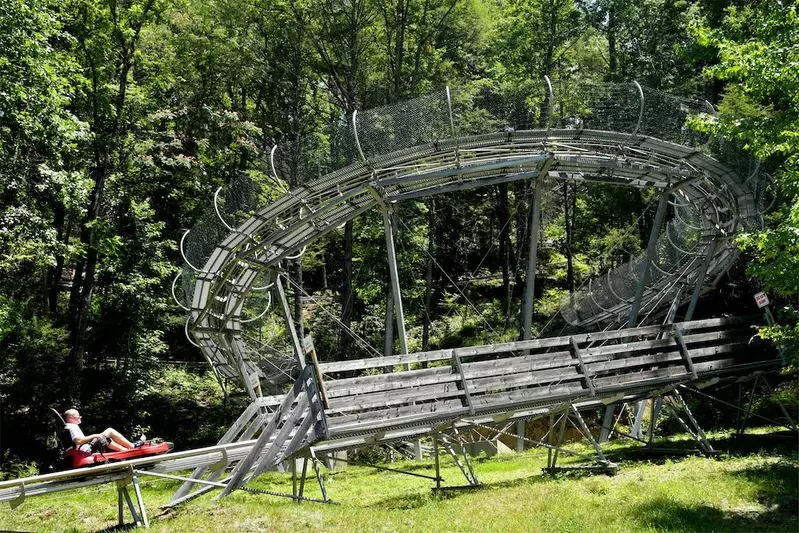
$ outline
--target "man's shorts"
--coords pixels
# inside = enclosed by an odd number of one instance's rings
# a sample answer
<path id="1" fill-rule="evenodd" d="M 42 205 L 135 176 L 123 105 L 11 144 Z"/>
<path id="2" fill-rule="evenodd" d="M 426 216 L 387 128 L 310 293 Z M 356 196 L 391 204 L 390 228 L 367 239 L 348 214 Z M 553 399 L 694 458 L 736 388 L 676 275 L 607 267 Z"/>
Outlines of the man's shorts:
<path id="1" fill-rule="evenodd" d="M 111 441 L 104 435 L 100 435 L 99 437 L 93 439 L 90 443 L 91 450 L 95 453 L 101 453 L 106 450 Z"/>

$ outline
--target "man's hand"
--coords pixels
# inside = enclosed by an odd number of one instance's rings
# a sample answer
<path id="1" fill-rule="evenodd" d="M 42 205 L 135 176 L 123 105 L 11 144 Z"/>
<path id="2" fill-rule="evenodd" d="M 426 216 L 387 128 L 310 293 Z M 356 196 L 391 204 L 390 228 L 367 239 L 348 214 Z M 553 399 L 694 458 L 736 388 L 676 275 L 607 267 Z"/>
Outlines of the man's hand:
<path id="1" fill-rule="evenodd" d="M 86 436 L 82 438 L 78 437 L 73 440 L 74 445 L 77 447 L 82 446 L 81 445 L 90 443 L 93 439 L 100 438 L 102 434 L 94 434 Z"/>

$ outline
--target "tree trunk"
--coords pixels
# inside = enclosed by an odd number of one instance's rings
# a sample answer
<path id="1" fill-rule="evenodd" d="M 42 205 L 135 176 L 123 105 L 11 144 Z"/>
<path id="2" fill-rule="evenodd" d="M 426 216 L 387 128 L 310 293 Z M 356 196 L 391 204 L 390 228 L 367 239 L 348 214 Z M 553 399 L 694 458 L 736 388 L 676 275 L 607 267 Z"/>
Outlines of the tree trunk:
<path id="1" fill-rule="evenodd" d="M 342 313 L 341 320 L 343 327 L 340 339 L 341 354 L 343 359 L 350 359 L 353 355 L 353 339 L 349 332 L 352 322 L 353 306 L 352 267 L 353 239 L 353 221 L 346 221 L 344 229 L 344 246 L 343 279 L 341 297 Z"/>
<path id="2" fill-rule="evenodd" d="M 322 289 L 327 291 L 328 285 L 326 265 L 326 255 L 323 251 L 321 256 L 322 278 Z"/>
<path id="3" fill-rule="evenodd" d="M 58 296 L 60 291 L 59 284 L 62 275 L 64 264 L 64 256 L 60 253 L 56 255 L 56 265 L 48 267 L 46 293 L 45 296 L 45 314 L 53 313 L 57 313 L 58 309 Z M 71 224 L 67 222 L 66 227 L 64 226 L 65 218 L 65 211 L 62 204 L 57 203 L 54 219 L 54 224 L 58 232 L 57 238 L 58 242 L 67 242 L 69 238 Z"/>
<path id="4" fill-rule="evenodd" d="M 505 309 L 506 319 L 509 317 L 511 300 L 510 295 L 510 241 L 509 237 L 510 229 L 510 218 L 508 202 L 508 184 L 499 184 L 497 214 L 499 229 L 499 250 L 502 270 L 503 290 L 503 308 Z"/>
<path id="5" fill-rule="evenodd" d="M 433 261 L 435 245 L 435 199 L 431 198 L 429 202 L 428 235 L 426 274 L 425 291 L 423 321 L 422 344 L 422 351 L 429 351 L 429 338 L 431 319 L 432 286 L 433 270 Z"/>
<path id="6" fill-rule="evenodd" d="M 573 241 L 576 212 L 577 184 L 571 185 L 564 182 L 564 204 L 565 216 L 566 242 L 567 276 L 567 289 L 572 293 L 575 289 L 573 258 Z"/>
<path id="7" fill-rule="evenodd" d="M 402 96 L 403 88 L 402 68 L 404 59 L 404 47 L 407 18 L 407 4 L 402 0 L 397 0 L 396 5 L 396 33 L 394 46 L 393 69 L 394 81 L 393 79 L 394 93 L 393 97 L 395 101 Z"/>
<path id="8" fill-rule="evenodd" d="M 387 287 L 386 309 L 385 322 L 384 356 L 392 356 L 394 352 L 394 298 L 390 283 Z"/>
<path id="9" fill-rule="evenodd" d="M 614 82 L 618 80 L 617 69 L 618 68 L 617 61 L 616 36 L 616 18 L 615 9 L 611 7 L 608 13 L 608 30 L 607 34 L 608 46 L 609 68 L 609 73 L 610 81 Z"/>
<path id="10" fill-rule="evenodd" d="M 81 236 L 81 242 L 86 250 L 86 257 L 84 262 L 76 265 L 71 296 L 70 306 L 72 323 L 71 332 L 71 343 L 72 347 L 69 360 L 70 372 L 68 381 L 69 397 L 74 405 L 80 404 L 82 385 L 81 381 L 84 365 L 86 334 L 91 303 L 98 257 L 96 227 L 93 223 L 99 216 L 106 179 L 106 164 L 95 169 L 95 183 L 92 193 L 89 207 Z"/>

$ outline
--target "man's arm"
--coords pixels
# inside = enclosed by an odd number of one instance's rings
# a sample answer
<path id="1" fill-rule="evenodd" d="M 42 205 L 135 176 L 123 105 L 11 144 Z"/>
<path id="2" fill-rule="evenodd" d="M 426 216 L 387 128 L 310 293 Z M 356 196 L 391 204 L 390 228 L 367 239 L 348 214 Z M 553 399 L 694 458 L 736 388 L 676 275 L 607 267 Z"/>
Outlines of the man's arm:
<path id="1" fill-rule="evenodd" d="M 98 438 L 102 435 L 99 434 L 93 434 L 88 436 L 80 437 L 76 437 L 72 440 L 76 447 L 82 446 L 81 445 L 90 443 L 93 439 Z"/>

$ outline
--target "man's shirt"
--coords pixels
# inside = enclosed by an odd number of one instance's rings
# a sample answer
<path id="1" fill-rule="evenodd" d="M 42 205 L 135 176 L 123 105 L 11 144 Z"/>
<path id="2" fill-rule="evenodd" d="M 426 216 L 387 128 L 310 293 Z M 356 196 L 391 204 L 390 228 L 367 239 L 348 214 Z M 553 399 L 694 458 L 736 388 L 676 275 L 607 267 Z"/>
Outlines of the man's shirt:
<path id="1" fill-rule="evenodd" d="M 70 440 L 74 443 L 75 438 L 84 438 L 85 436 L 78 424 L 70 423 L 65 423 L 64 429 L 68 431 L 70 435 Z M 79 450 L 90 453 L 92 452 L 90 444 L 86 443 L 78 447 Z"/>

